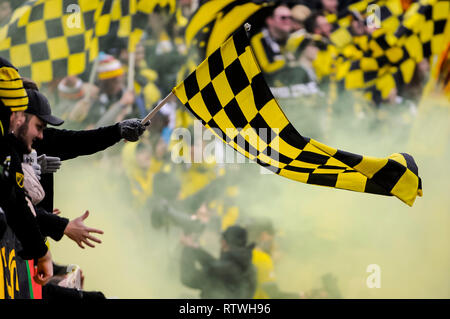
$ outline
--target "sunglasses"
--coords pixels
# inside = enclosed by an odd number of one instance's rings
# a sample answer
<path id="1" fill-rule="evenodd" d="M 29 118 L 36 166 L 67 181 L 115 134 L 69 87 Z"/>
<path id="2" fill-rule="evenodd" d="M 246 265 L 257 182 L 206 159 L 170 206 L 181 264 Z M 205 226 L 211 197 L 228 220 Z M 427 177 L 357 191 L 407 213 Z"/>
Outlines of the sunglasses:
<path id="1" fill-rule="evenodd" d="M 293 19 L 292 16 L 287 16 L 287 15 L 285 16 L 275 16 L 275 18 L 277 18 L 283 21 L 288 21 Z"/>

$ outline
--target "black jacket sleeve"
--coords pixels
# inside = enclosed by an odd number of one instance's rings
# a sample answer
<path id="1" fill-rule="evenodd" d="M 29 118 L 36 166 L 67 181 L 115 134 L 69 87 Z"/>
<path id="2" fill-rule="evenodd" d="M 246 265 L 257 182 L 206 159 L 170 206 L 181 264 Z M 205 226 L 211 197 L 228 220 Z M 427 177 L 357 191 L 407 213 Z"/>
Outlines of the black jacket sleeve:
<path id="1" fill-rule="evenodd" d="M 37 207 L 36 210 L 36 218 L 40 229 L 43 236 L 48 236 L 55 240 L 55 241 L 59 241 L 64 235 L 64 231 L 66 227 L 69 222 L 69 219 L 47 212 L 43 208 Z"/>
<path id="2" fill-rule="evenodd" d="M 45 128 L 42 140 L 36 140 L 33 145 L 38 154 L 44 154 L 61 158 L 61 160 L 66 160 L 85 155 L 90 155 L 103 150 L 113 145 L 121 140 L 119 125 L 115 123 L 115 125 L 89 130 L 78 131 L 52 128 Z"/>
<path id="3" fill-rule="evenodd" d="M 207 286 L 210 279 L 207 275 L 204 265 L 208 265 L 214 262 L 214 258 L 206 252 L 201 249 L 197 248 L 189 247 L 184 247 L 181 254 L 181 266 L 180 270 L 181 278 L 181 282 L 186 286 L 195 289 L 203 289 Z M 196 262 L 199 262 L 202 266 L 199 270 L 196 266 Z"/>

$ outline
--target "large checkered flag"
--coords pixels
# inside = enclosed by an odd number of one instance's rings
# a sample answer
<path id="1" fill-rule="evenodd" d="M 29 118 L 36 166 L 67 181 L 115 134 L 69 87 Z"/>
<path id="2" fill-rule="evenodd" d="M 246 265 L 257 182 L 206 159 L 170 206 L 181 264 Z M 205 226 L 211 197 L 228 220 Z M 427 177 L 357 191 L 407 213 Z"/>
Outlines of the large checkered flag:
<path id="1" fill-rule="evenodd" d="M 208 128 L 217 136 L 237 151 L 277 174 L 288 178 L 306 183 L 362 192 L 385 195 L 394 195 L 411 207 L 417 195 L 422 196 L 421 180 L 418 176 L 418 170 L 413 158 L 407 154 L 394 154 L 386 158 L 376 158 L 359 155 L 332 148 L 298 133 L 283 113 L 267 85 L 253 54 L 244 28 L 242 27 L 218 49 L 199 65 L 200 66 L 172 91 L 188 109 Z"/>

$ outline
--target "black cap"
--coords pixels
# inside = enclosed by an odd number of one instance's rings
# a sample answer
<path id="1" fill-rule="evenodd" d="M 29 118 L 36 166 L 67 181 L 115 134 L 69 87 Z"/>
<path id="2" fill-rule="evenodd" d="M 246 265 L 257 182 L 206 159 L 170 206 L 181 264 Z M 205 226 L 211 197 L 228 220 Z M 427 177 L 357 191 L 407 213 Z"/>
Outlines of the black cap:
<path id="1" fill-rule="evenodd" d="M 224 231 L 223 236 L 226 242 L 232 246 L 239 247 L 245 247 L 247 243 L 247 231 L 246 229 L 239 226 L 230 226 Z"/>
<path id="2" fill-rule="evenodd" d="M 43 121 L 51 125 L 58 126 L 65 122 L 61 119 L 52 115 L 51 114 L 51 110 L 50 105 L 46 97 L 38 91 L 27 89 L 27 93 L 29 100 L 28 109 L 24 112 L 35 115 Z"/>

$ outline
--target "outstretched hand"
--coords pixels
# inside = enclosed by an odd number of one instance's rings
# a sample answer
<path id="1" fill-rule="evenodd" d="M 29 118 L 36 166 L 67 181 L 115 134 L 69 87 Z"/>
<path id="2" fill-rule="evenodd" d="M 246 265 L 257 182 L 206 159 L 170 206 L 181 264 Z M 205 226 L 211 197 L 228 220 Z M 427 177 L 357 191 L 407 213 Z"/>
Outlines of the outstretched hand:
<path id="1" fill-rule="evenodd" d="M 147 127 L 150 123 L 148 122 L 144 124 L 141 123 L 141 120 L 137 119 L 128 119 L 120 122 L 119 121 L 119 125 L 120 133 L 121 137 L 128 141 L 132 142 L 136 142 L 139 138 L 144 132 Z"/>
<path id="2" fill-rule="evenodd" d="M 70 221 L 64 230 L 64 234 L 77 243 L 80 248 L 84 249 L 83 244 L 93 248 L 95 247 L 91 241 L 98 243 L 102 241 L 90 234 L 93 233 L 103 234 L 103 231 L 101 230 L 88 227 L 84 224 L 84 220 L 89 216 L 89 211 L 86 211 L 83 215 Z"/>

